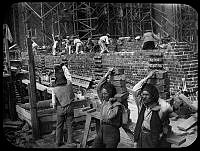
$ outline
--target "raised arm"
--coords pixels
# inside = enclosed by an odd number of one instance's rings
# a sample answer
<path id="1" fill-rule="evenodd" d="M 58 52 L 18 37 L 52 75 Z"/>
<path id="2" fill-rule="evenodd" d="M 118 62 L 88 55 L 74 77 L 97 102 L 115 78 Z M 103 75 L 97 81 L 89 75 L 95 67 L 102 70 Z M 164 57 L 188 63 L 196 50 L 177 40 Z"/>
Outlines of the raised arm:
<path id="1" fill-rule="evenodd" d="M 110 75 L 114 68 L 110 68 L 107 73 L 103 76 L 97 86 L 97 93 L 101 101 L 101 93 L 100 93 L 103 85 L 107 80 L 108 76 Z"/>
<path id="2" fill-rule="evenodd" d="M 52 34 L 53 41 L 55 42 L 54 34 Z"/>

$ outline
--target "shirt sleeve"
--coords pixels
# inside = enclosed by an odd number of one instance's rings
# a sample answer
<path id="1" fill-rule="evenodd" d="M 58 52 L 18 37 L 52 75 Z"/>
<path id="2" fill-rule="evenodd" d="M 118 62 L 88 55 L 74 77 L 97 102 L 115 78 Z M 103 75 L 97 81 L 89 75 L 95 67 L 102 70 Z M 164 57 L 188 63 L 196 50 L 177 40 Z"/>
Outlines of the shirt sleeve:
<path id="1" fill-rule="evenodd" d="M 106 39 L 106 44 L 109 44 L 109 40 L 107 36 L 106 38 L 105 41 Z"/>
<path id="2" fill-rule="evenodd" d="M 67 80 L 71 81 L 72 83 L 72 78 L 70 73 L 66 66 L 63 66 L 62 68 L 65 76 Z"/>
<path id="3" fill-rule="evenodd" d="M 55 104 L 56 102 L 56 96 L 54 90 L 52 88 L 52 104 Z"/>
<path id="4" fill-rule="evenodd" d="M 97 86 L 97 93 L 100 100 L 102 101 L 101 89 L 102 89 L 103 84 L 107 81 L 107 77 L 104 76 L 100 81 Z"/>

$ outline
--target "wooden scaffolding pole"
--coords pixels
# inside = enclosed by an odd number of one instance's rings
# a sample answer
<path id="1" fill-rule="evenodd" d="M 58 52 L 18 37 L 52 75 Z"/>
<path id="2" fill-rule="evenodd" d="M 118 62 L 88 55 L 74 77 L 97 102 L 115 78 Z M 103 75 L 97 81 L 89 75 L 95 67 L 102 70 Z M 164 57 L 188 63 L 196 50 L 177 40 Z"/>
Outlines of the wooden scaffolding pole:
<path id="1" fill-rule="evenodd" d="M 29 66 L 29 77 L 30 81 L 29 88 L 29 97 L 31 109 L 31 117 L 32 129 L 32 133 L 33 139 L 38 139 L 40 134 L 39 127 L 39 123 L 37 115 L 36 92 L 36 84 L 35 73 L 34 68 L 35 70 L 34 60 L 34 56 L 32 51 L 32 47 L 31 32 L 29 28 L 29 24 L 27 22 L 26 27 L 28 33 L 26 39 L 27 46 L 28 50 L 29 62 L 28 60 Z"/>

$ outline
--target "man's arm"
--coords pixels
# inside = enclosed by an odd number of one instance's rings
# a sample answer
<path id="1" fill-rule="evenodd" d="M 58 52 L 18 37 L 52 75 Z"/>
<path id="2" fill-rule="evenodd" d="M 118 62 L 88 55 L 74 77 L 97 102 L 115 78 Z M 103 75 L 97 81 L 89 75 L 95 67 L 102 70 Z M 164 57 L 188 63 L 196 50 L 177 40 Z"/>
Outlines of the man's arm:
<path id="1" fill-rule="evenodd" d="M 54 109 L 56 105 L 56 96 L 54 90 L 52 88 L 52 101 L 51 105 L 52 105 Z"/>
<path id="2" fill-rule="evenodd" d="M 108 76 L 110 75 L 114 68 L 110 68 L 106 74 L 105 74 L 103 78 L 102 76 L 102 78 L 98 84 L 97 87 L 97 93 L 99 97 L 101 97 L 101 90 L 103 85 L 107 80 Z M 102 98 L 100 98 L 100 99 L 101 99 Z"/>
<path id="3" fill-rule="evenodd" d="M 52 34 L 53 41 L 55 42 L 54 34 Z"/>

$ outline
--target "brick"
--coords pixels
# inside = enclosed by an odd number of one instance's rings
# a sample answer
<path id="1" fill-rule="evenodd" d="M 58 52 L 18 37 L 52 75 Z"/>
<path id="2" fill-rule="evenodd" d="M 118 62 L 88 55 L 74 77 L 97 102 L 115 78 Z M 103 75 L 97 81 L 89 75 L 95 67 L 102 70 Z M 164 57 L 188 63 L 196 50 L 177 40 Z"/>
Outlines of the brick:
<path id="1" fill-rule="evenodd" d="M 127 92 L 127 90 L 126 86 L 124 87 L 115 86 L 116 90 L 117 93 L 120 94 Z"/>
<path id="2" fill-rule="evenodd" d="M 114 80 L 116 81 L 111 81 L 111 83 L 115 86 L 121 87 L 125 87 L 126 85 L 126 81 L 124 80 Z"/>
<path id="3" fill-rule="evenodd" d="M 169 99 L 170 97 L 170 93 L 168 92 L 162 92 L 159 94 L 160 98 L 165 99 Z"/>
<path id="4" fill-rule="evenodd" d="M 111 78 L 114 82 L 116 80 L 117 81 L 122 80 L 126 80 L 125 74 L 121 74 L 123 75 L 117 75 L 111 76 Z"/>
<path id="5" fill-rule="evenodd" d="M 126 92 L 122 94 L 117 94 L 113 97 L 117 99 L 117 101 L 122 102 L 126 101 L 128 98 L 129 94 L 130 93 Z"/>
<path id="6" fill-rule="evenodd" d="M 156 72 L 156 78 L 160 79 L 164 79 L 168 77 L 168 72 L 166 71 L 158 71 L 160 72 Z"/>
<path id="7" fill-rule="evenodd" d="M 114 75 L 120 75 L 124 74 L 124 69 L 115 68 L 114 71 Z"/>

